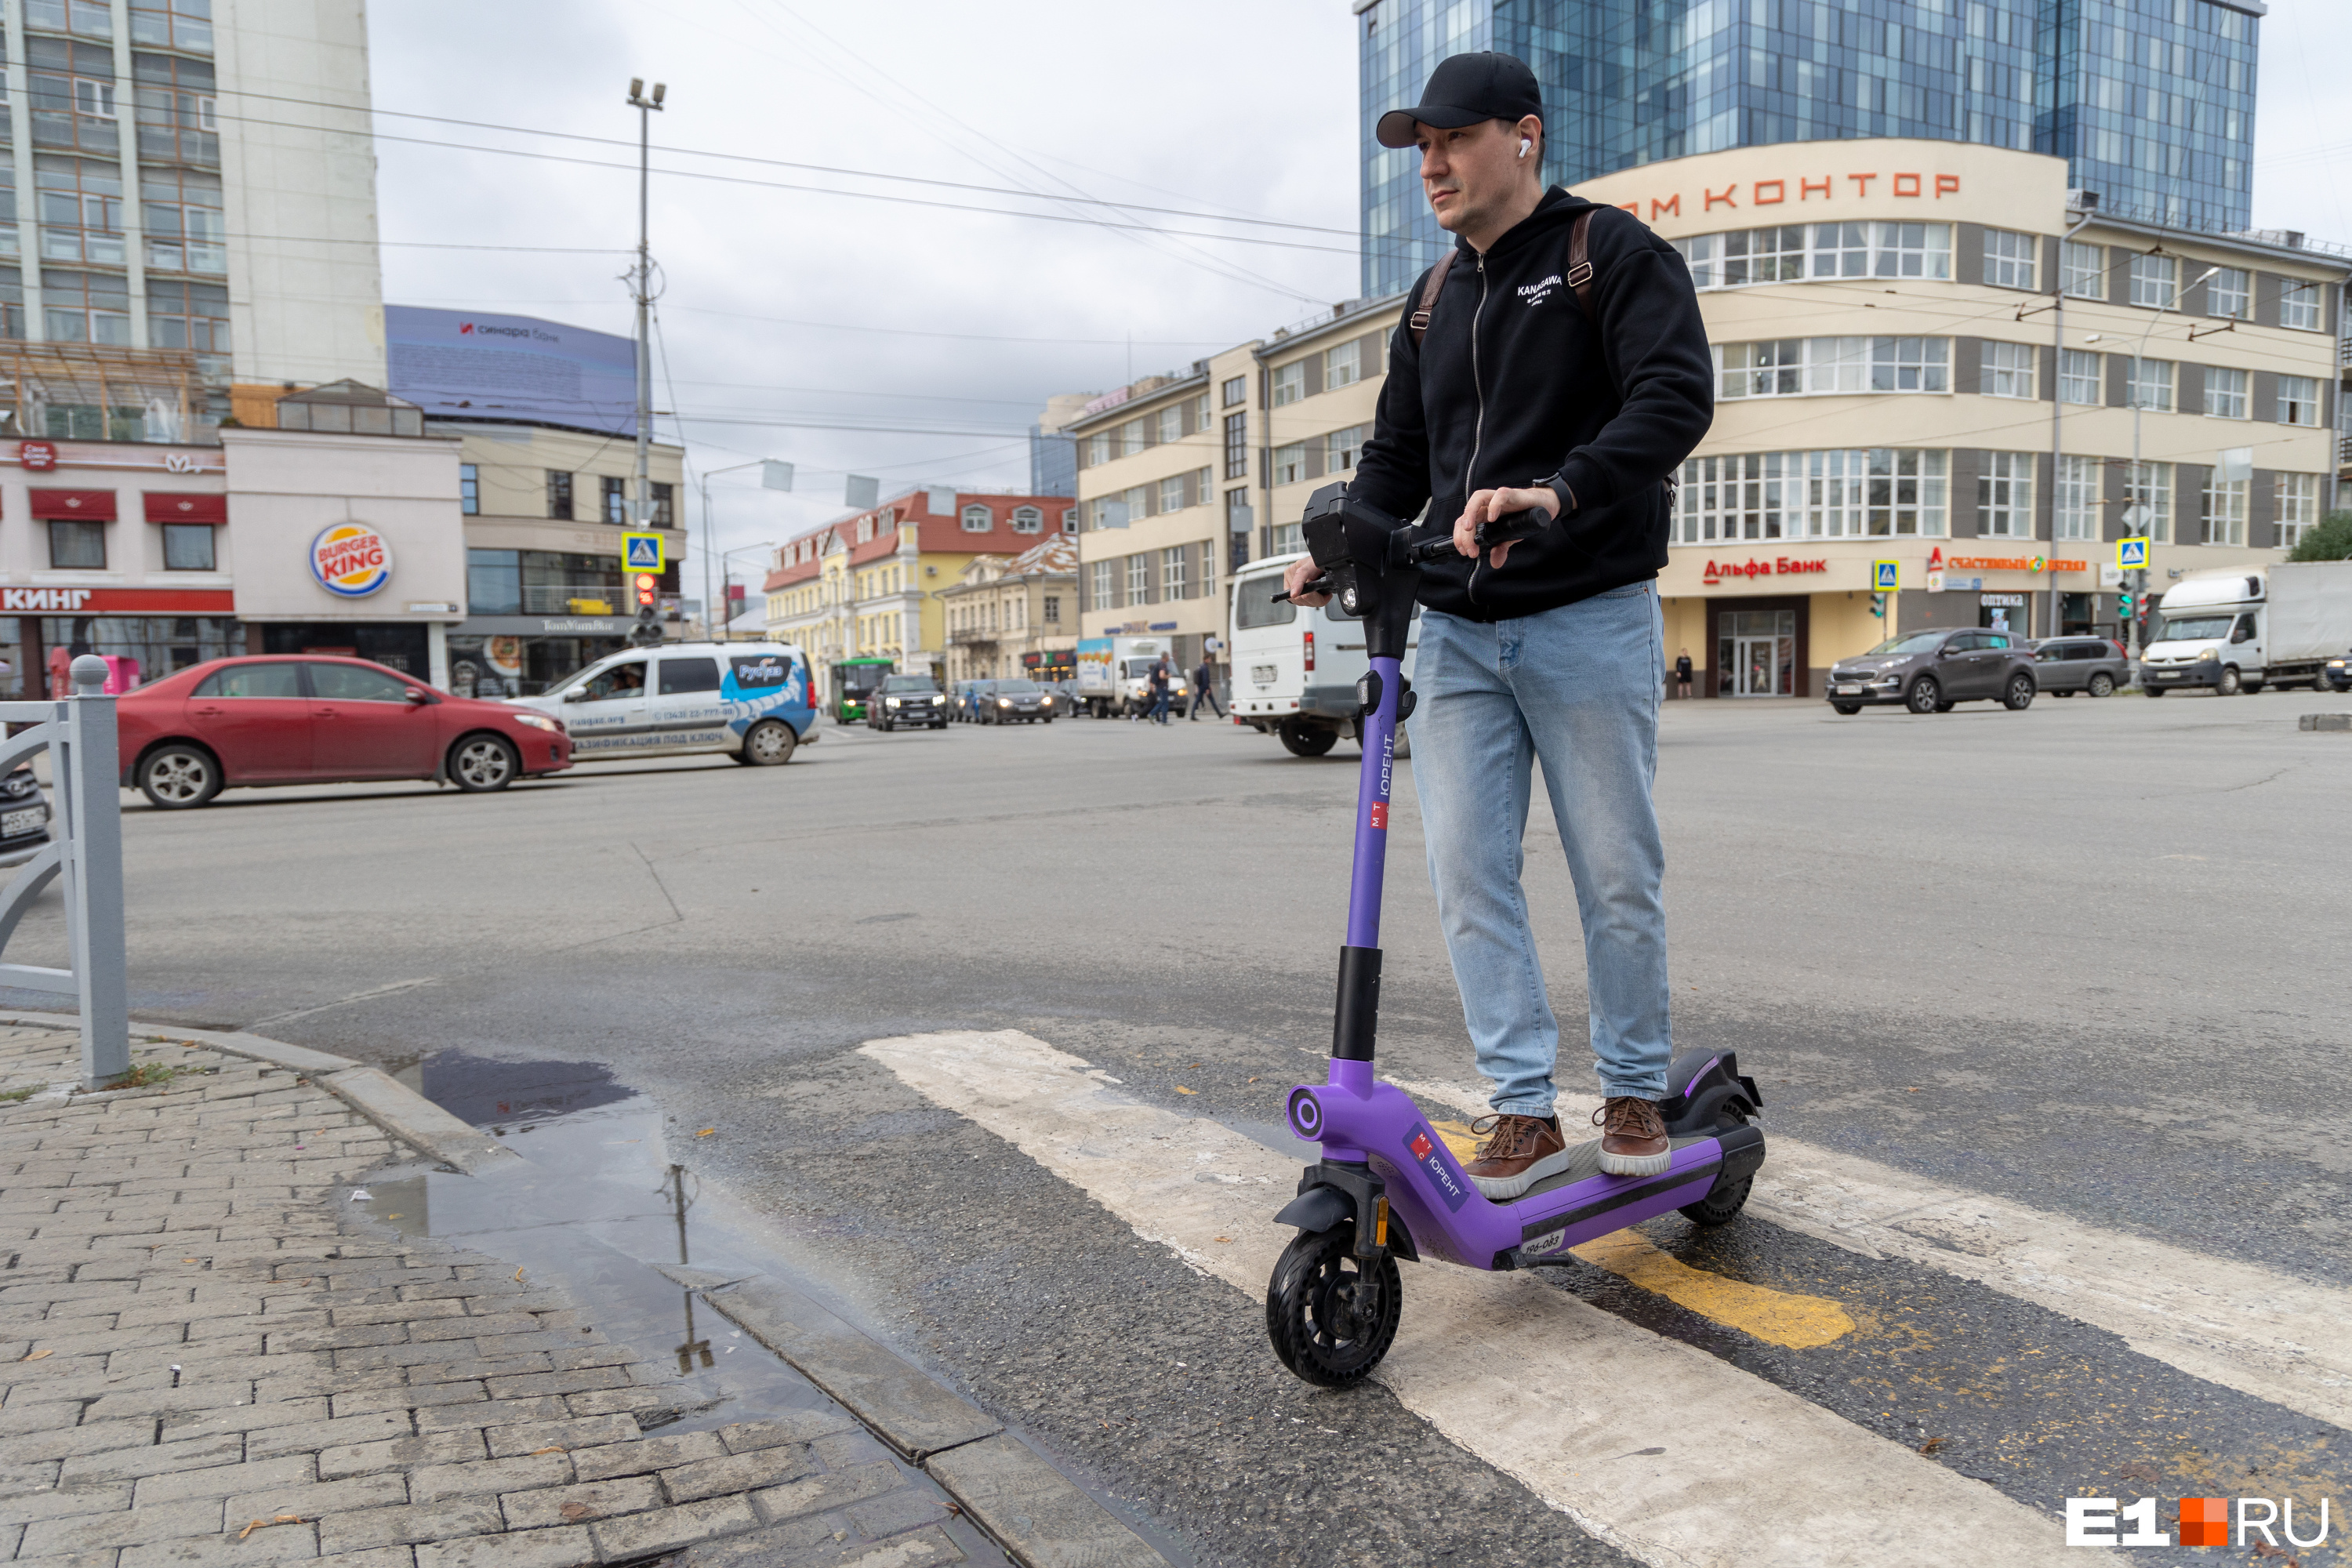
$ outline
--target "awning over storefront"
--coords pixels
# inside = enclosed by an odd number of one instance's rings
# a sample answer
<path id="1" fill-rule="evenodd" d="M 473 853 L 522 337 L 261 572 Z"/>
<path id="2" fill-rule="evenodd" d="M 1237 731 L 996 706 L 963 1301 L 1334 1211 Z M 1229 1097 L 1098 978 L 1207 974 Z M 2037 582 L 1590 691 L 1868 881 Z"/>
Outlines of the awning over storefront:
<path id="1" fill-rule="evenodd" d="M 161 494 L 150 492 L 142 496 L 146 521 L 156 523 L 175 522 L 226 524 L 227 521 L 225 494 Z"/>
<path id="2" fill-rule="evenodd" d="M 37 520 L 115 521 L 117 515 L 115 492 L 111 490 L 32 489 L 28 493 L 32 515 Z"/>

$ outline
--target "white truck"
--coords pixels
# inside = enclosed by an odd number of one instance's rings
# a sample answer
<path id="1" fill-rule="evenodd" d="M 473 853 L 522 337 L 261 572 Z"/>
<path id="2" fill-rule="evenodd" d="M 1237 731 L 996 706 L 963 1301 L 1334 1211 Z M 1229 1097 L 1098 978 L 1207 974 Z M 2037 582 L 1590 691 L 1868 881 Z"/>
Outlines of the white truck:
<path id="1" fill-rule="evenodd" d="M 1274 601 L 1286 568 L 1301 555 L 1292 552 L 1249 563 L 1234 576 L 1229 608 L 1232 710 L 1234 721 L 1276 737 L 1294 756 L 1315 757 L 1329 752 L 1342 738 L 1360 739 L 1358 681 L 1370 668 L 1362 622 L 1339 614 L 1337 603 L 1312 609 Z M 1412 673 L 1421 615 L 1416 605 L 1402 669 L 1409 679 Z M 1410 756 L 1408 731 L 1399 728 L 1396 755 Z"/>
<path id="2" fill-rule="evenodd" d="M 1131 716 L 1150 707 L 1149 676 L 1151 668 L 1164 654 L 1171 659 L 1171 715 L 1180 714 L 1190 695 L 1190 676 L 1173 658 L 1173 639 L 1161 637 L 1118 637 L 1080 640 L 1076 647 L 1076 678 L 1079 698 L 1093 717 Z"/>
<path id="3" fill-rule="evenodd" d="M 2163 593 L 2139 668 L 2142 687 L 2151 697 L 2179 688 L 2208 689 L 2221 695 L 2258 692 L 2266 683 L 2325 689 L 2327 663 L 2352 652 L 2352 562 L 2293 563 L 2191 573 Z"/>

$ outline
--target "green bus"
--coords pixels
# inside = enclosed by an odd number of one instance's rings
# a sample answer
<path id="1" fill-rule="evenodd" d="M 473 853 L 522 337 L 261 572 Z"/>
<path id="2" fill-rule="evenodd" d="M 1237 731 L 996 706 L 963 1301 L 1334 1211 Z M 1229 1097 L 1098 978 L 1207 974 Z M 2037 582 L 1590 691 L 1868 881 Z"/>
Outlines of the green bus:
<path id="1" fill-rule="evenodd" d="M 865 720 L 868 698 L 894 670 L 894 661 L 887 658 L 870 657 L 838 660 L 832 665 L 832 694 L 831 710 L 836 721 L 846 724 Z"/>

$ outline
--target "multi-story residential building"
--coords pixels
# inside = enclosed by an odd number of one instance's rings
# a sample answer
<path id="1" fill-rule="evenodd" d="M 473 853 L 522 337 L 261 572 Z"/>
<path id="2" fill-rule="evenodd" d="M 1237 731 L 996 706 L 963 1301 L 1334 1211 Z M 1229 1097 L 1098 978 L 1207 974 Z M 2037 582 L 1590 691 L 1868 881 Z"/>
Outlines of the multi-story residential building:
<path id="1" fill-rule="evenodd" d="M 938 591 L 946 626 L 946 679 L 952 681 L 1025 676 L 1041 679 L 1073 679 L 1077 626 L 1078 541 L 1072 535 L 1055 534 L 1012 560 L 992 555 L 973 556 L 956 584 Z"/>
<path id="2" fill-rule="evenodd" d="M 955 585 L 976 555 L 1017 556 L 1055 532 L 1070 533 L 1077 528 L 1076 504 L 1067 497 L 962 492 L 919 487 L 891 497 L 878 506 L 799 534 L 778 547 L 763 584 L 770 635 L 800 645 L 820 669 L 831 661 L 857 657 L 889 657 L 902 671 L 939 671 L 946 647 L 942 589 Z"/>
<path id="3" fill-rule="evenodd" d="M 2186 571 L 2278 561 L 2331 501 L 2345 260 L 2286 239 L 2161 227 L 2086 206 L 2058 157 L 1938 141 L 1885 140 L 1752 147 L 1659 163 L 1583 182 L 1581 193 L 1637 213 L 1679 248 L 1694 273 L 1717 363 L 1714 427 L 1681 474 L 1670 562 L 1661 579 L 1669 656 L 1687 648 L 1714 696 L 1819 695 L 1825 668 L 1897 628 L 1977 624 L 2041 635 L 2118 628 L 2114 541 L 2138 528 L 2153 540 L 2152 595 Z M 1901 590 L 1874 616 L 1870 563 L 1898 562 Z"/>
<path id="4" fill-rule="evenodd" d="M 1226 630 L 1225 574 L 1253 558 L 1297 550 L 1304 503 L 1315 486 L 1352 471 L 1383 374 L 1386 341 L 1401 315 L 1402 300 L 1354 301 L 1200 362 L 1184 376 L 1152 376 L 1094 399 L 1067 427 L 1076 439 L 1081 517 L 1080 591 L 1086 637 L 1154 632 L 1171 635 L 1177 660 L 1189 670 Z"/>
<path id="5" fill-rule="evenodd" d="M 2067 160 L 2071 187 L 2098 190 L 2109 214 L 2201 230 L 2238 231 L 2249 222 L 2259 0 L 1874 0 L 1867 7 L 1790 3 L 1677 5 L 1671 16 L 1623 0 L 1358 0 L 1364 293 L 1403 290 L 1445 244 L 1418 188 L 1416 153 L 1381 148 L 1372 129 L 1381 111 L 1415 102 L 1431 68 L 1448 54 L 1488 47 L 1517 55 L 1536 69 L 1547 102 L 1546 177 L 1570 185 L 1650 162 L 1741 147 L 1862 137 L 1932 138 L 2047 153 Z"/>

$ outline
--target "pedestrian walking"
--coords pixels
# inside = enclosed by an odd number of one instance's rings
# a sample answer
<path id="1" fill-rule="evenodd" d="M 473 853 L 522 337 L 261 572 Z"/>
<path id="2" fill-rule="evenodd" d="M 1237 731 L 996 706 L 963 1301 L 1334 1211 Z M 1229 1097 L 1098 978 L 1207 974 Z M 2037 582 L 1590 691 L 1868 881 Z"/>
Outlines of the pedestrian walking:
<path id="1" fill-rule="evenodd" d="M 1193 691 L 1187 720 L 1197 721 L 1199 709 L 1205 700 L 1217 717 L 1222 720 L 1225 714 L 1215 694 L 1215 671 L 1212 660 L 1204 654 L 1200 664 L 1193 673 Z"/>
<path id="2" fill-rule="evenodd" d="M 1680 650 L 1675 665 L 1675 674 L 1677 689 L 1676 696 L 1681 699 L 1690 699 L 1693 694 L 1692 687 L 1694 672 L 1693 661 L 1688 649 L 1685 646 Z"/>
<path id="3" fill-rule="evenodd" d="M 1349 494 L 1393 516 L 1450 520 L 1454 550 L 1423 572 L 1412 760 L 1439 917 L 1493 1113 L 1467 1173 L 1491 1199 L 1510 1199 L 1568 1165 L 1568 1148 L 1554 1110 L 1559 1027 L 1548 1000 L 1519 866 L 1534 765 L 1538 759 L 1583 921 L 1591 1042 L 1602 1088 L 1601 1171 L 1627 1175 L 1663 1173 L 1672 1152 L 1659 1108 L 1672 1052 L 1660 833 L 1652 795 L 1665 668 L 1656 574 L 1667 563 L 1672 476 L 1710 427 L 1715 377 L 1691 272 L 1674 248 L 1629 212 L 1542 185 L 1544 111 L 1536 75 L 1517 58 L 1487 51 L 1442 60 L 1417 106 L 1384 113 L 1375 130 L 1384 147 L 1417 150 L 1423 193 L 1455 246 L 1415 284 Z M 1531 510 L 1542 523 L 1531 535 L 1481 549 L 1479 524 Z M 1319 605 L 1328 596 L 1298 592 L 1319 570 L 1303 559 L 1285 574 L 1295 602 Z"/>
<path id="4" fill-rule="evenodd" d="M 1168 658 L 1163 654 L 1152 666 L 1150 675 L 1150 715 L 1151 721 L 1163 726 L 1168 724 L 1171 696 L 1171 671 Z"/>

